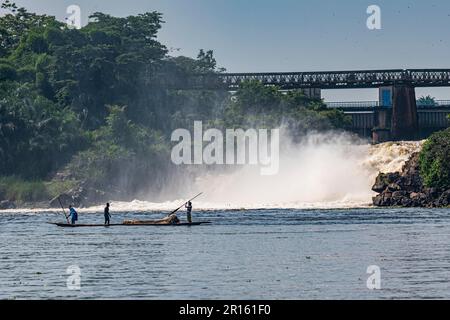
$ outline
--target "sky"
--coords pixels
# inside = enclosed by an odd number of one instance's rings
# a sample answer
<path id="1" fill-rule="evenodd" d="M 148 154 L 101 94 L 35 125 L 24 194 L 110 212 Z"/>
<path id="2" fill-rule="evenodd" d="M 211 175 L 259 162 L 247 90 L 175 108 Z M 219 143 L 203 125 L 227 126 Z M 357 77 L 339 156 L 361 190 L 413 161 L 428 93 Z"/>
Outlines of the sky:
<path id="1" fill-rule="evenodd" d="M 446 0 L 257 0 L 60 0 L 15 0 L 17 4 L 26 7 L 30 11 L 52 15 L 63 21 L 67 17 L 66 8 L 70 5 L 78 5 L 81 9 L 83 25 L 87 23 L 89 14 L 98 11 L 117 16 L 128 16 L 150 11 L 162 12 L 165 23 L 157 38 L 171 50 L 171 54 L 195 57 L 201 48 L 214 50 L 218 64 L 229 72 L 283 72 L 420 68 L 450 68 L 450 1 Z M 328 101 L 378 100 L 377 89 L 364 90 L 324 90 L 322 96 Z M 381 30 L 370 30 L 367 26 L 367 9 L 372 4 L 381 8 Z M 438 99 L 450 99 L 450 88 L 417 88 L 417 96 L 430 94 Z"/>

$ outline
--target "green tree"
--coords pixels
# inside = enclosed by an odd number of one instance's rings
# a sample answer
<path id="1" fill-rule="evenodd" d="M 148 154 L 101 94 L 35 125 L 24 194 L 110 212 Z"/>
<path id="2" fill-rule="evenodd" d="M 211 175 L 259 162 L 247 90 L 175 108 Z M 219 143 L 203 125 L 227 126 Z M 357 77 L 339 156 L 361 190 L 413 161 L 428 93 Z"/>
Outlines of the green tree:
<path id="1" fill-rule="evenodd" d="M 7 175 L 17 175 L 26 178 L 41 178 L 46 177 L 48 173 L 58 168 L 69 160 L 83 146 L 84 137 L 79 128 L 79 124 L 75 114 L 67 109 L 60 109 L 51 101 L 41 96 L 28 85 L 21 85 L 10 82 L 1 82 L 0 87 L 0 133 L 0 174 Z"/>
<path id="2" fill-rule="evenodd" d="M 24 7 L 17 7 L 17 5 L 8 0 L 1 0 L 1 8 L 6 11 L 3 17 L 0 18 L 0 58 L 6 56 L 18 47 L 24 35 L 26 35 L 32 30 L 42 29 L 49 26 L 58 27 L 63 27 L 62 23 L 56 21 L 54 17 L 43 15 L 36 15 L 38 14 L 28 12 Z M 38 40 L 36 40 L 37 49 L 39 47 Z"/>
<path id="3" fill-rule="evenodd" d="M 433 187 L 443 189 L 450 189 L 450 128 L 447 129 L 433 134 L 425 143 L 419 159 L 420 163 L 420 172 L 426 186 L 429 187 Z"/>

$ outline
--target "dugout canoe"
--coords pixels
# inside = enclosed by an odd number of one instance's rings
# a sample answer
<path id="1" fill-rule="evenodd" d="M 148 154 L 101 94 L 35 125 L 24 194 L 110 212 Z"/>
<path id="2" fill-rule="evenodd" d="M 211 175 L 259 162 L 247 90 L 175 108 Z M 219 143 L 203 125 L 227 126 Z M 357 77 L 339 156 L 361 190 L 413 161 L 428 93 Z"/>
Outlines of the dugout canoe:
<path id="1" fill-rule="evenodd" d="M 59 227 L 73 228 L 86 227 L 105 227 L 126 226 L 159 226 L 168 227 L 173 226 L 171 227 L 184 226 L 197 226 L 205 224 L 209 224 L 212 222 L 205 221 L 203 222 L 182 223 L 174 224 L 168 224 L 146 223 L 134 223 L 132 224 L 128 223 L 112 224 L 108 225 L 100 224 L 75 224 L 75 225 L 64 223 L 51 223 L 49 224 L 55 225 Z"/>

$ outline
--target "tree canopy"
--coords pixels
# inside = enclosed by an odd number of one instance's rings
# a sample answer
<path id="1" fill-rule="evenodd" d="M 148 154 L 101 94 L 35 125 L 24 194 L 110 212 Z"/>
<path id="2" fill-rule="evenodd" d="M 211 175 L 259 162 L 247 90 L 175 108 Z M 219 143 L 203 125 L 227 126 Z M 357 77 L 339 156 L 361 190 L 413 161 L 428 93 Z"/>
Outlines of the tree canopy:
<path id="1" fill-rule="evenodd" d="M 450 128 L 433 134 L 426 142 L 420 155 L 420 172 L 426 186 L 438 188 L 446 190 L 446 189 L 450 189 Z"/>

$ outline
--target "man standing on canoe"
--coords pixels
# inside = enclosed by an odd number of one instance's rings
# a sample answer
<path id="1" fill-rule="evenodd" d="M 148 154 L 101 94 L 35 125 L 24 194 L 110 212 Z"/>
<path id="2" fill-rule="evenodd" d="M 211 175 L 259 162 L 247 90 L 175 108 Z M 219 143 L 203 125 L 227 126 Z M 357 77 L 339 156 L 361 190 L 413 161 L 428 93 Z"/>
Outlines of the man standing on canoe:
<path id="1" fill-rule="evenodd" d="M 105 225 L 109 226 L 110 224 L 110 220 L 111 216 L 109 210 L 110 205 L 111 204 L 107 203 L 105 209 L 104 209 Z"/>
<path id="2" fill-rule="evenodd" d="M 187 210 L 187 219 L 188 223 L 192 223 L 192 214 L 191 216 L 192 209 L 192 205 L 191 201 L 188 201 L 185 206 Z"/>
<path id="3" fill-rule="evenodd" d="M 71 204 L 69 207 L 69 216 L 71 219 L 71 224 L 74 225 L 75 225 L 75 224 L 78 219 L 78 214 L 74 208 L 73 208 Z"/>

